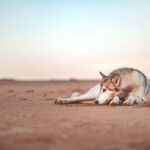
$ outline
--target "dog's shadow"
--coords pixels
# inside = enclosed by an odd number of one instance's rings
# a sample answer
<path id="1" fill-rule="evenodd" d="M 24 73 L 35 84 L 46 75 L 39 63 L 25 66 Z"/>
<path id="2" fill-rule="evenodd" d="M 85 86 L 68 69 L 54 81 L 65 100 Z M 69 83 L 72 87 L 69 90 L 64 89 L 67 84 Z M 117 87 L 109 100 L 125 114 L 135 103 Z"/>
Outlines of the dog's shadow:
<path id="1" fill-rule="evenodd" d="M 106 106 L 110 106 L 112 107 L 117 106 L 115 107 L 120 106 L 128 106 L 126 105 L 122 105 L 124 104 L 118 105 L 108 105 L 110 104 L 104 105 L 98 105 L 93 102 L 95 101 L 77 101 L 79 102 L 74 102 L 66 104 L 62 104 L 68 106 L 99 106 L 97 107 Z M 140 104 L 128 105 L 129 106 L 145 107 L 150 107 L 150 99 L 148 102 L 144 102 Z"/>

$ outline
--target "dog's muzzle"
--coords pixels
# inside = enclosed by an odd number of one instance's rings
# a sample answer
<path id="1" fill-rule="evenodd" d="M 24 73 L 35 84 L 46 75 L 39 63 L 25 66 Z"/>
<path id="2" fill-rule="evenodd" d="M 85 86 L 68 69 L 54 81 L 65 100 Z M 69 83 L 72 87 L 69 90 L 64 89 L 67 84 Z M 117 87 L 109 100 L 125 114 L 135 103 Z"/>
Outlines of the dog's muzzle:
<path id="1" fill-rule="evenodd" d="M 98 100 L 95 100 L 95 104 L 98 104 Z"/>

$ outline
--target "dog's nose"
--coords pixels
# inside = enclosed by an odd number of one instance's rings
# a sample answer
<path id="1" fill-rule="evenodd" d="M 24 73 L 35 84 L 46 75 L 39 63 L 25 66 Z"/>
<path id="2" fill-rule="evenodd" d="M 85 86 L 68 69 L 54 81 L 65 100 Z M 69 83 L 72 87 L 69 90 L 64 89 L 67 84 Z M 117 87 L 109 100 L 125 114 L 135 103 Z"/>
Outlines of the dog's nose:
<path id="1" fill-rule="evenodd" d="M 98 100 L 95 100 L 95 104 L 98 104 Z"/>

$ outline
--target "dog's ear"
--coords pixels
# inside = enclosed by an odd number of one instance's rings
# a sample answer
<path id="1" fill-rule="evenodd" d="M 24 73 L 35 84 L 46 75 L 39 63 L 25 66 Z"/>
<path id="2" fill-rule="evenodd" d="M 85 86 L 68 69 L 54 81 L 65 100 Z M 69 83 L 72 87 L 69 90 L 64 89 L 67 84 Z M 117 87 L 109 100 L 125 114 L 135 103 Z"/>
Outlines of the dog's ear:
<path id="1" fill-rule="evenodd" d="M 121 80 L 121 79 L 119 75 L 115 76 L 112 80 L 113 83 L 115 84 L 116 88 L 120 86 Z"/>
<path id="2" fill-rule="evenodd" d="M 107 77 L 106 75 L 101 72 L 99 72 L 102 78 L 103 79 Z"/>

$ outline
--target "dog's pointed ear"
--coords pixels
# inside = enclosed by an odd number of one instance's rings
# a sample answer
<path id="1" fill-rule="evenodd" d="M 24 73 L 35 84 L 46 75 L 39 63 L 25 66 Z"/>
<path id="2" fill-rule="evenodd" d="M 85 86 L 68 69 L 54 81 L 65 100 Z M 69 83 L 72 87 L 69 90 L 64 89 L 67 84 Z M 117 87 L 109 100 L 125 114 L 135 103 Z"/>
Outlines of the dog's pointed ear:
<path id="1" fill-rule="evenodd" d="M 113 83 L 115 84 L 116 88 L 120 86 L 121 80 L 121 79 L 119 75 L 115 76 L 112 80 Z"/>
<path id="2" fill-rule="evenodd" d="M 103 79 L 107 77 L 106 75 L 101 72 L 99 72 L 102 78 Z"/>

